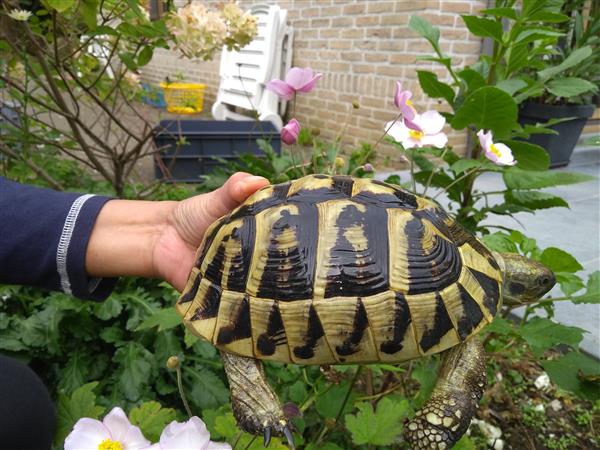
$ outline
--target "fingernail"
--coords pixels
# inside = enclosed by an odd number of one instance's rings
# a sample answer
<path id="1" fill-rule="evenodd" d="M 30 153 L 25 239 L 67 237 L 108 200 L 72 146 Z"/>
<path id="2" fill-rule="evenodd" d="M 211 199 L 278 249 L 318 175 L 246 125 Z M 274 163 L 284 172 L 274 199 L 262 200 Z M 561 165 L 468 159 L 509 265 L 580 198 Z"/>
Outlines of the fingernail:
<path id="1" fill-rule="evenodd" d="M 246 183 L 250 182 L 263 181 L 267 181 L 269 180 L 264 177 L 260 176 L 249 176 L 251 177 L 244 178 L 242 181 Z"/>

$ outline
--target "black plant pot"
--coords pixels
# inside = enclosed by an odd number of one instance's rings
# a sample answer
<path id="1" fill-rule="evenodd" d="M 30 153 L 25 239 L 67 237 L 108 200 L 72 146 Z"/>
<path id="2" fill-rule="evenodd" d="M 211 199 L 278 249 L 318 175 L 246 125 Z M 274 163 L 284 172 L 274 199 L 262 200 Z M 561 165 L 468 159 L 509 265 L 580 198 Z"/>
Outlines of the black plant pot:
<path id="1" fill-rule="evenodd" d="M 549 127 L 559 133 L 555 135 L 551 134 L 537 134 L 531 135 L 527 141 L 542 147 L 547 151 L 550 157 L 550 168 L 562 167 L 568 165 L 571 155 L 588 118 L 591 117 L 595 109 L 595 105 L 552 105 L 536 103 L 526 103 L 520 108 L 518 121 L 521 125 L 543 123 L 554 118 L 559 118 L 574 117 L 574 119 L 556 124 Z"/>

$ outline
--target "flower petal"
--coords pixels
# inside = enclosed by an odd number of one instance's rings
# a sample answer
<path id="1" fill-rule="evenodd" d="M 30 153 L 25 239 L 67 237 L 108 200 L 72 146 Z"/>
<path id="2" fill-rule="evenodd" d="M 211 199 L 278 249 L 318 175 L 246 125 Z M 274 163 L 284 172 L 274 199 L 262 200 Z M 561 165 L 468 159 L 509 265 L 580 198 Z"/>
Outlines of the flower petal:
<path id="1" fill-rule="evenodd" d="M 317 73 L 304 85 L 296 90 L 299 92 L 306 93 L 311 91 L 314 87 L 317 81 L 322 77 L 322 73 Z"/>
<path id="2" fill-rule="evenodd" d="M 445 124 L 445 118 L 435 110 L 429 110 L 419 116 L 419 121 L 415 120 L 415 121 L 423 130 L 427 135 L 434 135 L 440 132 L 443 128 Z"/>
<path id="3" fill-rule="evenodd" d="M 513 165 L 517 162 L 514 158 L 512 151 L 509 147 L 504 144 L 500 143 L 495 143 L 495 148 L 501 153 L 496 162 L 501 165 Z"/>
<path id="4" fill-rule="evenodd" d="M 160 437 L 160 445 L 162 449 L 192 450 L 198 450 L 205 449 L 209 442 L 210 438 L 209 432 L 204 424 L 198 417 L 194 416 L 186 422 L 180 423 L 173 421 L 164 429 Z"/>
<path id="5" fill-rule="evenodd" d="M 298 90 L 310 82 L 313 77 L 313 72 L 311 68 L 306 68 L 292 67 L 286 75 L 285 80 L 286 83 L 295 90 Z"/>
<path id="6" fill-rule="evenodd" d="M 267 83 L 266 88 L 284 99 L 289 100 L 293 98 L 294 93 L 294 89 L 284 81 L 278 79 L 274 79 Z"/>
<path id="7" fill-rule="evenodd" d="M 440 148 L 445 147 L 448 141 L 447 135 L 444 133 L 439 133 L 432 135 L 425 135 L 421 140 L 421 146 L 432 146 Z"/>
<path id="8" fill-rule="evenodd" d="M 231 450 L 232 448 L 229 444 L 225 443 L 215 442 L 210 441 L 206 447 L 204 448 L 207 450 Z"/>
<path id="9" fill-rule="evenodd" d="M 111 434 L 111 439 L 118 441 L 122 444 L 125 450 L 135 450 L 144 448 L 152 444 L 143 435 L 139 427 L 132 425 L 123 410 L 118 407 L 114 407 L 105 417 L 103 421 L 104 424 Z"/>
<path id="10" fill-rule="evenodd" d="M 394 122 L 396 123 L 388 122 L 386 125 L 385 129 L 389 131 L 386 133 L 398 142 L 402 142 L 409 138 L 409 129 L 401 122 Z"/>
<path id="11" fill-rule="evenodd" d="M 98 445 L 104 440 L 111 438 L 111 434 L 104 424 L 98 420 L 87 418 L 83 418 L 78 420 L 73 429 L 66 439 L 64 445 L 64 450 L 97 450 Z"/>

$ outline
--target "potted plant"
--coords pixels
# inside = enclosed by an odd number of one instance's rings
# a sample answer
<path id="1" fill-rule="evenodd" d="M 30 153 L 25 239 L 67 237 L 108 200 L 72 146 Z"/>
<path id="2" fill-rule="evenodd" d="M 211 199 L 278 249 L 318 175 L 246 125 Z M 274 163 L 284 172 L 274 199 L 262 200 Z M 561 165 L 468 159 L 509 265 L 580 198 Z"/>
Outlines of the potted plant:
<path id="1" fill-rule="evenodd" d="M 530 136 L 529 141 L 546 149 L 550 156 L 550 167 L 559 167 L 567 165 L 587 119 L 592 115 L 596 107 L 593 100 L 600 84 L 600 4 L 584 0 L 566 0 L 562 6 L 561 13 L 556 16 L 555 20 L 561 20 L 555 26 L 546 28 L 547 36 L 535 42 L 536 47 L 532 49 L 531 59 L 520 79 L 527 83 L 526 87 L 516 96 L 517 101 L 522 101 L 519 113 L 519 122 L 524 125 L 554 121 L 550 127 L 556 134 L 537 134 Z"/>

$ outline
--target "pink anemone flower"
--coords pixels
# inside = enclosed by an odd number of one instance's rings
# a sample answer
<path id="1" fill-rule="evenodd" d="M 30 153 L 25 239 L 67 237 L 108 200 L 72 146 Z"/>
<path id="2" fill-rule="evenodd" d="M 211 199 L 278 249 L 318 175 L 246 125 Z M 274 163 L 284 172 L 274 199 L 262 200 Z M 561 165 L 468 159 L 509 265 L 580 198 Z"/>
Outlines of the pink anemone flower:
<path id="1" fill-rule="evenodd" d="M 308 68 L 303 68 L 293 67 L 287 74 L 284 81 L 278 79 L 274 79 L 267 83 L 266 88 L 272 91 L 281 97 L 287 100 L 291 100 L 296 92 L 308 93 L 314 88 L 316 81 L 322 77 L 322 73 L 314 73 L 312 69 Z"/>
<path id="2" fill-rule="evenodd" d="M 500 143 L 493 143 L 493 136 L 491 130 L 485 133 L 484 130 L 480 130 L 477 134 L 481 146 L 485 153 L 485 157 L 498 165 L 511 166 L 516 164 L 517 162 L 514 158 L 510 148 L 504 144 Z"/>
<path id="3" fill-rule="evenodd" d="M 445 124 L 445 118 L 436 111 L 431 110 L 421 114 L 415 114 L 414 119 L 414 123 L 419 129 L 410 128 L 403 122 L 388 123 L 385 129 L 389 129 L 388 133 L 393 139 L 402 144 L 404 148 L 424 147 L 431 146 L 441 148 L 447 144 L 448 139 L 446 135 L 442 130 Z"/>

